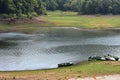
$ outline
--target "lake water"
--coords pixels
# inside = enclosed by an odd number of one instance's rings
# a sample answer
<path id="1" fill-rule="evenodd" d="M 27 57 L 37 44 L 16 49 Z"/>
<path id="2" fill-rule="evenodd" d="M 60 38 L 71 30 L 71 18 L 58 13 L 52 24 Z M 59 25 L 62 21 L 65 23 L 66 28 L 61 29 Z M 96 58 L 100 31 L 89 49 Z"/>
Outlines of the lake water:
<path id="1" fill-rule="evenodd" d="M 105 55 L 110 54 L 120 57 L 120 31 L 119 29 L 109 30 L 82 30 L 75 28 L 50 28 L 45 31 L 37 31 L 33 33 L 29 34 L 17 33 L 0 33 L 0 71 L 5 71 L 24 70 L 32 70 L 39 69 L 56 68 L 59 63 L 69 62 L 71 61 L 75 63 L 85 61 L 87 60 L 89 56 L 97 55 L 101 56 Z"/>

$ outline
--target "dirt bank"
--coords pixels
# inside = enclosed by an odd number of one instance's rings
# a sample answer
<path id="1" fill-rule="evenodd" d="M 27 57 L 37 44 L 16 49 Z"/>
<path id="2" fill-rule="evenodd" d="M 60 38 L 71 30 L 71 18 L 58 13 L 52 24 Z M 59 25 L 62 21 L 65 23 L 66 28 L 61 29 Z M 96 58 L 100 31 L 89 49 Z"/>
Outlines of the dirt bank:
<path id="1" fill-rule="evenodd" d="M 40 24 L 44 23 L 43 24 L 48 22 L 40 18 L 34 17 L 30 19 L 28 18 L 19 19 L 15 18 L 1 19 L 0 18 L 0 23 L 9 24 L 25 24 L 28 23 L 26 24 L 31 23 L 42 23 Z"/>

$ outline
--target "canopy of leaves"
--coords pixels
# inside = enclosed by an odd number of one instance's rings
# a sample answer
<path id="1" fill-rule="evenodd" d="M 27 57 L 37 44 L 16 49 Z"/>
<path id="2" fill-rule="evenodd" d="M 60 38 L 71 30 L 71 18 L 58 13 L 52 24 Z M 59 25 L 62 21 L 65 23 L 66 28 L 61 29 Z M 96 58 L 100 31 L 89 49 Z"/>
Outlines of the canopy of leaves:
<path id="1" fill-rule="evenodd" d="M 81 12 L 83 14 L 120 14 L 120 0 L 43 0 L 46 4 L 47 5 L 47 9 L 50 10 L 68 10 Z"/>
<path id="2" fill-rule="evenodd" d="M 19 17 L 24 16 L 25 16 L 29 17 L 33 15 L 37 15 L 46 14 L 46 9 L 45 5 L 46 7 L 45 3 L 40 0 L 0 0 L 0 14 L 5 14 Z"/>
<path id="3" fill-rule="evenodd" d="M 53 10 L 51 11 L 57 10 L 61 10 L 68 11 L 66 10 L 76 11 L 83 14 L 120 14 L 120 0 L 0 0 L 0 15 L 5 15 L 3 16 L 8 15 L 14 17 L 19 17 L 23 16 L 25 17 L 29 17 L 37 15 L 41 15 L 46 14 L 46 9 L 49 10 Z"/>

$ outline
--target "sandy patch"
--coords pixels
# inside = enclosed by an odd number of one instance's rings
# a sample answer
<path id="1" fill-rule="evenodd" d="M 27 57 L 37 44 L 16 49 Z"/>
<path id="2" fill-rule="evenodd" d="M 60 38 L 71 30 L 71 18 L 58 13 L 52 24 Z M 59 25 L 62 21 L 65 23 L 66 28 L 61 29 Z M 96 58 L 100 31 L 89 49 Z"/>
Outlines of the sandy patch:
<path id="1" fill-rule="evenodd" d="M 97 63 L 95 64 L 99 64 L 110 65 L 114 65 L 119 66 L 120 65 L 120 61 L 104 61 L 102 62 Z"/>
<path id="2" fill-rule="evenodd" d="M 82 78 L 78 78 L 74 79 L 76 78 L 68 79 L 69 80 L 120 80 L 120 74 L 116 74 L 118 75 L 110 75 L 102 76 L 92 77 Z"/>

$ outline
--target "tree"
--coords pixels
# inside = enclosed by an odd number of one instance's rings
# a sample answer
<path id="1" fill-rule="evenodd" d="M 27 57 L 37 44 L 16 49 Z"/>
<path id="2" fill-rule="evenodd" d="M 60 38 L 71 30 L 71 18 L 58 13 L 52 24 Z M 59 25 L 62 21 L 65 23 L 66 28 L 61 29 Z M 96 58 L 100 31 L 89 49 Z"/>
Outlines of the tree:
<path id="1" fill-rule="evenodd" d="M 35 7 L 35 13 L 36 11 L 38 15 L 44 14 L 44 15 L 48 14 L 46 12 L 46 7 L 45 9 L 46 4 L 40 0 L 37 0 L 37 5 Z"/>
<path id="2" fill-rule="evenodd" d="M 57 0 L 43 0 L 46 4 L 47 11 L 48 10 L 52 10 L 53 11 L 57 9 L 58 5 L 56 1 Z"/>
<path id="3" fill-rule="evenodd" d="M 15 7 L 13 1 L 14 0 L 0 0 L 0 12 L 1 14 L 8 13 L 6 14 L 14 13 L 15 9 Z"/>
<path id="4" fill-rule="evenodd" d="M 44 14 L 46 14 L 46 8 L 45 3 L 41 0 L 0 0 L 0 15 L 4 14 L 9 15 L 16 15 L 18 18 L 23 16 L 24 18 L 25 16 L 28 17 L 32 16 L 32 13 L 35 13 L 39 15 Z"/>

